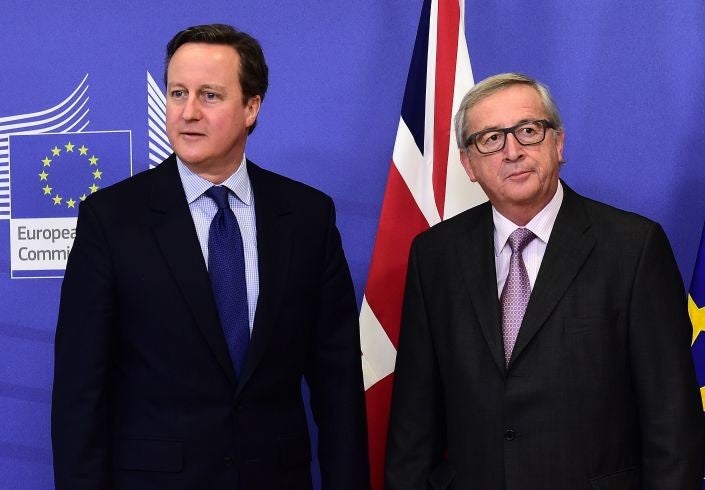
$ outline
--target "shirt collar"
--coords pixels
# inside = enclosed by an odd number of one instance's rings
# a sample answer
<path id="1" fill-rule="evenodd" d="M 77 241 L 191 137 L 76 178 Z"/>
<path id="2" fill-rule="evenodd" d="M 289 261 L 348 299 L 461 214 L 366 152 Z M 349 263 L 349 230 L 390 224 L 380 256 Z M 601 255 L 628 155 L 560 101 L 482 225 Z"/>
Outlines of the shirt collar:
<path id="1" fill-rule="evenodd" d="M 236 171 L 221 184 L 225 186 L 242 202 L 248 206 L 252 204 L 252 190 L 247 168 L 245 155 L 243 154 L 242 160 Z M 207 190 L 214 184 L 201 177 L 188 168 L 177 155 L 177 165 L 179 173 L 185 192 L 188 204 L 190 204 L 201 196 Z"/>
<path id="2" fill-rule="evenodd" d="M 562 185 L 559 179 L 556 192 L 551 200 L 545 207 L 523 227 L 531 231 L 543 242 L 547 244 L 563 200 L 564 193 Z M 499 213 L 493 205 L 492 209 L 494 226 L 495 230 L 494 237 L 495 256 L 498 256 L 506 244 L 508 239 L 509 235 L 519 227 L 514 223 Z"/>

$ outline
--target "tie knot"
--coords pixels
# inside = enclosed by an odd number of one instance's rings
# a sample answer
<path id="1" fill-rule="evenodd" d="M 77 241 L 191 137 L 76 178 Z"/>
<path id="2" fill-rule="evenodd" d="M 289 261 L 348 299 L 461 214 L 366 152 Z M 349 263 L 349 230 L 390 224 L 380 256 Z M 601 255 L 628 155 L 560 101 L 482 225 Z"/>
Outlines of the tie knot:
<path id="1" fill-rule="evenodd" d="M 534 233 L 528 229 L 524 228 L 518 228 L 509 235 L 508 241 L 513 253 L 520 253 L 535 237 Z"/>
<path id="2" fill-rule="evenodd" d="M 218 209 L 224 209 L 229 208 L 228 199 L 229 191 L 227 187 L 223 186 L 212 186 L 204 193 L 214 200 L 217 205 Z"/>

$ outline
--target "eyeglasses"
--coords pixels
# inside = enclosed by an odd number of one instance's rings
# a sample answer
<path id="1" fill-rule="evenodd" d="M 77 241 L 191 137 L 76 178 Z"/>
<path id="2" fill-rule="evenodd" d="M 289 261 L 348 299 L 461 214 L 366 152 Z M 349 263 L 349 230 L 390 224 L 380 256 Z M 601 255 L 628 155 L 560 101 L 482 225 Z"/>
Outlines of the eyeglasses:
<path id="1" fill-rule="evenodd" d="M 507 138 L 507 134 L 511 133 L 521 145 L 526 146 L 540 144 L 545 138 L 547 128 L 555 129 L 554 124 L 547 120 L 533 120 L 526 121 L 509 128 L 491 129 L 480 131 L 472 134 L 466 139 L 465 144 L 467 148 L 473 143 L 481 154 L 491 154 L 502 150 L 505 146 Z"/>

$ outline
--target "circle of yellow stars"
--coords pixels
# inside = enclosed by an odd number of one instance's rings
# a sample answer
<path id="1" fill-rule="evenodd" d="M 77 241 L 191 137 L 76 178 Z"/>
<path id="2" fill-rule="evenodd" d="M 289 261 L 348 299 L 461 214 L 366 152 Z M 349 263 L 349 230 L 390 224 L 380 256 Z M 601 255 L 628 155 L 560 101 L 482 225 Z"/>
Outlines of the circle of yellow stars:
<path id="1" fill-rule="evenodd" d="M 84 145 L 78 148 L 69 141 L 60 147 L 56 145 L 51 150 L 51 158 L 48 154 L 41 161 L 43 165 L 42 172 L 38 174 L 40 182 L 45 182 L 45 186 L 42 189 L 44 195 L 50 198 L 55 206 L 60 206 L 64 204 L 69 208 L 76 208 L 77 201 L 71 196 L 67 198 L 54 191 L 54 188 L 49 185 L 49 172 L 46 171 L 51 169 L 51 165 L 64 152 L 66 154 L 78 151 L 80 157 L 84 156 L 89 165 L 93 179 L 92 183 L 88 188 L 88 194 L 91 194 L 97 191 L 100 187 L 95 183 L 101 180 L 103 172 L 99 169 L 98 164 L 99 158 L 92 154 L 88 156 L 89 152 L 89 148 Z M 83 193 L 81 196 L 77 196 L 79 201 L 83 201 L 87 198 L 87 193 Z"/>

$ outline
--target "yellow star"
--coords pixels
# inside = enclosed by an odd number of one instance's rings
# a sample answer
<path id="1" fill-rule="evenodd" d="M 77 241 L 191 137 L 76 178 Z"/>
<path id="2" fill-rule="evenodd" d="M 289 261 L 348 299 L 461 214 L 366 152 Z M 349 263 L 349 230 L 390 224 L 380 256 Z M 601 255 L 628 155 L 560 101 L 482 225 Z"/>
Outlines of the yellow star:
<path id="1" fill-rule="evenodd" d="M 50 195 L 52 190 L 52 186 L 51 188 L 48 184 L 46 186 L 42 188 L 44 192 L 44 195 Z"/>
<path id="2" fill-rule="evenodd" d="M 62 198 L 57 194 L 53 199 L 54 203 L 54 205 L 60 205 L 61 203 Z"/>
<path id="3" fill-rule="evenodd" d="M 83 156 L 83 155 L 87 155 L 88 148 L 83 145 L 79 148 L 79 154 Z"/>
<path id="4" fill-rule="evenodd" d="M 701 387 L 700 390 L 701 398 L 703 405 L 705 411 L 705 387 Z"/>
<path id="5" fill-rule="evenodd" d="M 84 195 L 80 196 L 80 201 L 85 201 L 86 197 L 87 197 L 86 194 L 82 194 Z"/>
<path id="6" fill-rule="evenodd" d="M 700 332 L 705 331 L 705 307 L 699 307 L 694 301 L 690 295 L 688 295 L 688 310 L 692 325 L 693 325 L 693 333 L 691 346 L 694 343 Z"/>
<path id="7" fill-rule="evenodd" d="M 68 208 L 75 208 L 76 201 L 75 201 L 71 198 L 69 198 L 66 202 Z"/>
<path id="8" fill-rule="evenodd" d="M 54 157 L 55 156 L 59 156 L 61 151 L 61 149 L 56 146 L 51 150 Z"/>
<path id="9" fill-rule="evenodd" d="M 73 152 L 73 149 L 75 145 L 69 142 L 65 145 L 64 145 L 67 151 L 69 152 Z"/>
<path id="10" fill-rule="evenodd" d="M 97 169 L 93 172 L 94 179 L 101 179 L 102 174 L 103 172 Z"/>
<path id="11" fill-rule="evenodd" d="M 43 166 L 46 167 L 50 166 L 52 160 L 47 157 L 49 156 L 44 156 L 46 157 L 42 160 L 41 161 L 43 162 Z"/>
<path id="12" fill-rule="evenodd" d="M 92 193 L 96 192 L 99 188 L 99 186 L 92 184 L 89 188 L 91 192 Z"/>
<path id="13" fill-rule="evenodd" d="M 88 159 L 89 161 L 91 166 L 93 165 L 97 165 L 97 163 L 99 159 L 93 155 Z"/>
<path id="14" fill-rule="evenodd" d="M 40 180 L 47 181 L 48 174 L 43 170 L 40 174 L 38 174 L 40 178 Z"/>

